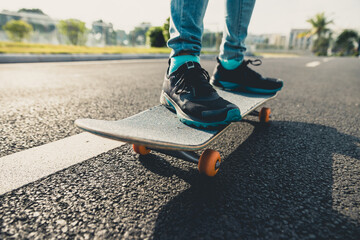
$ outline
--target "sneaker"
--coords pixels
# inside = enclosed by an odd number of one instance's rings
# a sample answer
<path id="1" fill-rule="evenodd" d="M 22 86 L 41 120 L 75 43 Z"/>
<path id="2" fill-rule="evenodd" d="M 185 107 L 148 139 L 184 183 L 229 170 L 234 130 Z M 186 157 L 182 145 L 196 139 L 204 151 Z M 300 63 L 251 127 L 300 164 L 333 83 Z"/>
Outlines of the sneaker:
<path id="1" fill-rule="evenodd" d="M 164 105 L 175 112 L 181 121 L 186 124 L 200 128 L 208 128 L 219 127 L 241 119 L 240 111 L 237 106 L 220 97 L 216 91 L 209 82 L 210 78 L 208 72 L 201 67 L 199 63 L 195 62 L 187 62 L 179 67 L 176 71 L 169 75 L 168 72 L 165 76 L 160 101 Z"/>
<path id="2" fill-rule="evenodd" d="M 245 91 L 253 93 L 267 94 L 271 94 L 275 93 L 280 90 L 283 86 L 283 81 L 280 79 L 270 78 L 264 77 L 258 73 L 248 67 L 249 63 L 255 66 L 259 66 L 262 63 L 260 59 L 252 60 L 244 60 L 239 67 L 233 70 L 228 70 L 224 68 L 221 64 L 219 59 L 217 59 L 218 63 L 215 69 L 212 77 L 210 81 L 212 85 L 221 89 L 233 91 Z"/>

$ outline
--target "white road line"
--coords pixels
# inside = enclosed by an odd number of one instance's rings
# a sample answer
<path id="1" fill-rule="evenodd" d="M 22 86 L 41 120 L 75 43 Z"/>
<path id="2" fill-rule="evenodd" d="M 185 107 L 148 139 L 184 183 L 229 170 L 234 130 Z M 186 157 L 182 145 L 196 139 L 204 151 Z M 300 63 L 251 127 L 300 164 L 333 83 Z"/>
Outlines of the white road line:
<path id="1" fill-rule="evenodd" d="M 324 63 L 325 61 L 325 63 L 330 61 L 334 59 L 334 57 L 326 57 L 328 58 L 324 58 L 323 61 Z"/>
<path id="2" fill-rule="evenodd" d="M 0 195 L 34 181 L 71 166 L 125 144 L 122 142 L 104 138 L 88 133 L 81 133 L 67 138 L 37 147 L 26 150 L 0 158 Z"/>
<path id="3" fill-rule="evenodd" d="M 310 62 L 306 64 L 306 67 L 315 67 L 319 65 L 320 65 L 320 61 L 312 61 L 314 62 Z"/>

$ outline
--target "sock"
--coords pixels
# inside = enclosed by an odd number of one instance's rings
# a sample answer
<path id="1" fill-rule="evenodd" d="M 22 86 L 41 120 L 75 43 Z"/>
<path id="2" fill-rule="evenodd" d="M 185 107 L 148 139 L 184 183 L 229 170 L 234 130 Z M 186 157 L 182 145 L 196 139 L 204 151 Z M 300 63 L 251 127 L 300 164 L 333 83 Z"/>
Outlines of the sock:
<path id="1" fill-rule="evenodd" d="M 225 69 L 229 70 L 233 70 L 240 66 L 241 64 L 242 63 L 236 60 L 230 59 L 232 60 L 226 60 L 219 58 L 221 64 Z"/>
<path id="2" fill-rule="evenodd" d="M 175 71 L 182 65 L 187 62 L 191 61 L 195 62 L 200 63 L 200 59 L 199 56 L 189 55 L 179 55 L 181 56 L 176 56 L 171 58 L 171 61 L 169 70 L 169 74 L 173 73 Z"/>

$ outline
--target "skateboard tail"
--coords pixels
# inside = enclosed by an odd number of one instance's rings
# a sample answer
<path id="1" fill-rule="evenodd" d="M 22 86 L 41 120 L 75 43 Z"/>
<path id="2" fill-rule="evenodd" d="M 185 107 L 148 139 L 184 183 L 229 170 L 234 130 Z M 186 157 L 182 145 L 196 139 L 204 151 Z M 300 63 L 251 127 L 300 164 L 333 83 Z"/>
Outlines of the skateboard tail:
<path id="1" fill-rule="evenodd" d="M 96 135 L 102 137 L 109 138 L 115 140 L 138 145 L 145 146 L 151 149 L 159 149 L 179 151 L 195 151 L 200 150 L 207 146 L 214 138 L 208 138 L 207 141 L 201 142 L 201 144 L 192 144 L 187 141 L 179 144 L 172 142 L 171 140 L 167 141 L 154 140 L 151 133 L 147 133 L 148 138 L 144 137 L 145 129 L 138 129 L 139 134 L 137 134 L 141 136 L 134 136 L 129 126 L 121 129 L 118 129 L 119 126 L 116 121 L 108 121 L 92 119 L 77 119 L 74 124 L 79 128 L 85 131 Z M 218 135 L 218 131 L 224 131 L 224 129 L 219 130 L 208 130 L 204 131 L 200 130 L 195 130 L 200 132 L 209 136 Z M 179 124 L 186 126 L 187 125 L 182 124 L 179 120 Z M 181 136 L 177 137 L 185 138 Z M 177 136 L 172 136 L 175 138 Z"/>

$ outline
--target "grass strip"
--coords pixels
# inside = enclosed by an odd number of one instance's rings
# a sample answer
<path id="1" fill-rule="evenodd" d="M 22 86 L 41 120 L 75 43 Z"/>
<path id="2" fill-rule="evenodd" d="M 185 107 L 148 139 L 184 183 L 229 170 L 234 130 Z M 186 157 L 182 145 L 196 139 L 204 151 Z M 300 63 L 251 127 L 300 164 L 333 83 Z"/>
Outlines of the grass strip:
<path id="1" fill-rule="evenodd" d="M 166 53 L 170 53 L 170 49 L 166 48 L 140 47 L 114 46 L 98 47 L 78 46 L 70 45 L 58 45 L 42 44 L 28 43 L 6 42 L 0 42 L 0 53 L 8 53 L 43 54 L 143 54 Z"/>

